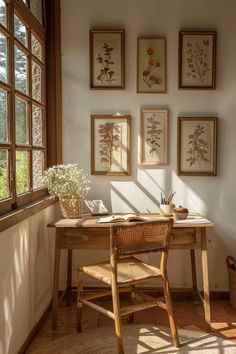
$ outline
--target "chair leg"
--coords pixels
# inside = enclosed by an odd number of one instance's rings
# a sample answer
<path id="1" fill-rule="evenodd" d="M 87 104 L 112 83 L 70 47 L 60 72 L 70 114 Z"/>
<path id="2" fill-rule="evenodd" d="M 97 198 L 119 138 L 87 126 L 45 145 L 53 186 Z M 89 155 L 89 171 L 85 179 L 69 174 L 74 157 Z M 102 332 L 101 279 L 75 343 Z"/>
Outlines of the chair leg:
<path id="1" fill-rule="evenodd" d="M 130 300 L 131 304 L 135 304 L 135 295 L 136 297 L 135 291 L 135 287 L 133 284 L 132 289 L 132 290 L 130 294 Z M 134 323 L 134 313 L 130 313 L 132 314 L 129 314 L 128 318 L 128 322 L 132 323 L 133 321 Z"/>
<path id="2" fill-rule="evenodd" d="M 81 301 L 79 300 L 82 298 L 83 292 L 83 271 L 79 269 L 78 272 L 78 282 L 77 299 L 77 331 L 80 332 L 81 332 L 81 325 L 82 307 L 83 305 Z"/>
<path id="3" fill-rule="evenodd" d="M 164 291 L 166 302 L 167 309 L 170 325 L 171 330 L 174 343 L 175 347 L 179 347 L 180 344 L 179 343 L 178 333 L 177 331 L 173 313 L 173 309 L 171 297 L 167 275 L 163 275 L 163 283 Z"/>
<path id="4" fill-rule="evenodd" d="M 121 324 L 120 309 L 119 298 L 116 297 L 115 302 L 113 298 L 113 308 L 115 316 L 115 330 L 117 339 L 118 353 L 119 354 L 125 354 L 124 350 L 123 341 L 122 329 Z M 119 296 L 118 293 L 117 296 Z"/>
<path id="5" fill-rule="evenodd" d="M 115 324 L 115 329 L 117 340 L 118 354 L 125 354 L 124 350 L 123 341 L 122 329 L 121 325 L 120 306 L 119 293 L 117 284 L 116 284 L 112 286 L 112 292 L 113 308 L 115 319 L 114 318 Z"/>

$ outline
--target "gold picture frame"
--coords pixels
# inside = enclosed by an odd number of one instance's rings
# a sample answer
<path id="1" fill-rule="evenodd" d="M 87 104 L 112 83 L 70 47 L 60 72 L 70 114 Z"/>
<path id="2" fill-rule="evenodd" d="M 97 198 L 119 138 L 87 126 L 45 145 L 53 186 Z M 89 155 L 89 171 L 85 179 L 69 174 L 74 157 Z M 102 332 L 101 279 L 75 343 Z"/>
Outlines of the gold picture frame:
<path id="1" fill-rule="evenodd" d="M 166 93 L 167 89 L 166 78 L 166 38 L 141 37 L 137 39 L 137 93 Z"/>
<path id="2" fill-rule="evenodd" d="M 215 89 L 216 61 L 216 37 L 217 35 L 215 31 L 179 31 L 179 59 L 178 82 L 178 89 Z"/>
<path id="3" fill-rule="evenodd" d="M 149 108 L 145 108 L 140 110 L 140 165 L 145 166 L 159 166 L 168 164 L 168 109 Z"/>
<path id="4" fill-rule="evenodd" d="M 178 147 L 177 151 L 178 169 L 178 175 L 185 176 L 216 176 L 217 172 L 217 118 L 213 117 L 178 117 Z"/>
<path id="5" fill-rule="evenodd" d="M 91 175 L 130 175 L 131 171 L 130 156 L 130 131 L 131 117 L 128 115 L 91 115 Z"/>
<path id="6" fill-rule="evenodd" d="M 90 31 L 90 89 L 101 89 L 105 90 L 116 89 L 125 89 L 125 30 L 108 30 L 94 29 Z"/>

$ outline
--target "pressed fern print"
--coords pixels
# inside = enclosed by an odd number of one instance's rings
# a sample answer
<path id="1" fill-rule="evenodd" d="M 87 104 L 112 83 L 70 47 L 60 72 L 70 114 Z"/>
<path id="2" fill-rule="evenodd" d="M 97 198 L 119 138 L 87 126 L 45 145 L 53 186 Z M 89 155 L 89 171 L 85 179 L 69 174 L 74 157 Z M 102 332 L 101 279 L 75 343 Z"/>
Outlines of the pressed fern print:
<path id="1" fill-rule="evenodd" d="M 114 122 L 107 122 L 107 123 L 99 125 L 99 131 L 98 129 L 100 139 L 99 140 L 99 148 L 100 148 L 99 152 L 101 157 L 100 162 L 102 163 L 106 163 L 108 164 L 110 169 L 111 169 L 113 156 L 113 152 L 118 150 L 119 149 L 121 144 L 120 137 L 120 128 L 119 124 L 115 124 Z"/>
<path id="2" fill-rule="evenodd" d="M 148 137 L 146 138 L 146 142 L 147 142 L 150 148 L 149 152 L 152 157 L 153 155 L 153 153 L 157 151 L 158 147 L 160 150 L 161 146 L 158 141 L 160 140 L 160 134 L 161 134 L 163 130 L 159 129 L 158 130 L 158 125 L 160 125 L 160 122 L 157 120 L 156 115 L 157 114 L 152 114 L 152 116 L 148 117 L 147 120 L 149 124 L 146 127 L 148 128 L 147 133 Z"/>
<path id="3" fill-rule="evenodd" d="M 189 134 L 188 137 L 189 140 L 188 143 L 190 145 L 189 149 L 186 153 L 190 156 L 185 161 L 189 162 L 190 166 L 196 165 L 200 166 L 202 162 L 209 162 L 209 160 L 206 156 L 208 155 L 210 143 L 202 137 L 205 133 L 205 127 L 198 124 L 195 128 L 193 134 Z"/>
<path id="4" fill-rule="evenodd" d="M 188 41 L 186 45 L 188 49 L 187 50 L 187 61 L 188 65 L 187 76 L 201 81 L 201 83 L 205 83 L 206 82 L 207 74 L 210 70 L 208 64 L 208 54 L 209 40 L 208 40 L 203 39 L 200 43 L 201 44 L 195 43 L 195 44 Z"/>
<path id="5" fill-rule="evenodd" d="M 115 81 L 115 79 L 113 79 L 113 77 L 115 73 L 113 69 L 110 67 L 115 64 L 113 60 L 112 61 L 112 56 L 114 48 L 112 48 L 109 44 L 105 43 L 104 43 L 103 47 L 104 51 L 103 57 L 99 52 L 97 59 L 96 59 L 100 65 L 101 64 L 102 67 L 98 76 L 97 75 L 97 79 L 99 82 L 100 80 L 102 84 L 106 83 L 107 85 L 111 85 L 113 81 Z"/>

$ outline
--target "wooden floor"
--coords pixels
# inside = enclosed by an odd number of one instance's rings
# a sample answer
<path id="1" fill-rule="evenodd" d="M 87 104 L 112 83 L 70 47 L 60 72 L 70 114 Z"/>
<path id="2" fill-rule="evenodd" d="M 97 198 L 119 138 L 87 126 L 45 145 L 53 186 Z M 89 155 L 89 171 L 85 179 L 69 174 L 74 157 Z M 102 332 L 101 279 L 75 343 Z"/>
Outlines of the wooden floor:
<path id="1" fill-rule="evenodd" d="M 207 326 L 204 320 L 204 315 L 202 306 L 193 304 L 193 302 L 174 302 L 174 309 L 177 325 L 179 328 L 190 329 L 190 330 L 207 332 L 212 334 L 232 341 L 236 343 L 236 311 L 231 308 L 229 301 L 225 300 L 211 301 L 212 319 L 212 330 L 209 332 Z M 31 344 L 27 352 L 36 349 L 49 342 L 68 334 L 75 332 L 76 304 L 74 303 L 68 307 L 62 303 L 59 308 L 58 329 L 53 331 L 51 328 L 51 313 L 48 317 L 40 331 Z M 134 315 L 134 322 L 137 324 L 143 323 L 156 325 L 169 326 L 166 311 L 157 307 L 155 308 L 137 312 Z M 112 320 L 88 307 L 84 307 L 82 319 L 82 328 L 84 333 L 87 330 L 105 326 L 110 326 L 114 325 L 113 320 Z M 111 304 L 107 302 L 108 308 Z M 127 322 L 124 317 L 124 322 Z"/>

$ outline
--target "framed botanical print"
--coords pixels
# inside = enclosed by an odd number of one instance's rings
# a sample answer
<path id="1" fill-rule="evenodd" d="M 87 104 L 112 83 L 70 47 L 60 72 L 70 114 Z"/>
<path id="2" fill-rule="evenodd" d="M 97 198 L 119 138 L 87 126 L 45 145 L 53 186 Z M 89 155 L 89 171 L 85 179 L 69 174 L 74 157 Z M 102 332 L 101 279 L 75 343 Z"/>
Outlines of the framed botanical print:
<path id="1" fill-rule="evenodd" d="M 185 117 L 178 117 L 178 175 L 187 176 L 216 176 L 217 154 L 217 118 L 210 118 L 212 117 L 205 118 L 201 117 L 199 118 L 193 117 L 189 118 Z"/>
<path id="2" fill-rule="evenodd" d="M 137 47 L 137 93 L 166 93 L 166 42 L 165 38 L 138 38 Z"/>
<path id="3" fill-rule="evenodd" d="M 130 125 L 131 117 L 128 115 L 121 116 L 105 115 L 93 115 L 91 118 L 91 174 L 96 175 L 130 175 Z"/>
<path id="4" fill-rule="evenodd" d="M 147 166 L 166 165 L 168 162 L 168 109 L 154 109 L 148 108 L 146 109 L 141 109 L 140 114 L 140 165 Z"/>
<path id="5" fill-rule="evenodd" d="M 124 89 L 125 85 L 125 62 L 124 58 L 125 54 L 125 37 L 124 30 L 90 30 L 90 89 Z"/>
<path id="6" fill-rule="evenodd" d="M 178 85 L 179 89 L 215 89 L 216 54 L 216 32 L 212 31 L 211 32 L 203 31 L 179 31 L 179 81 Z"/>

